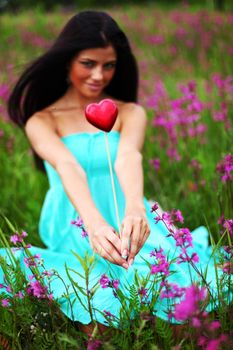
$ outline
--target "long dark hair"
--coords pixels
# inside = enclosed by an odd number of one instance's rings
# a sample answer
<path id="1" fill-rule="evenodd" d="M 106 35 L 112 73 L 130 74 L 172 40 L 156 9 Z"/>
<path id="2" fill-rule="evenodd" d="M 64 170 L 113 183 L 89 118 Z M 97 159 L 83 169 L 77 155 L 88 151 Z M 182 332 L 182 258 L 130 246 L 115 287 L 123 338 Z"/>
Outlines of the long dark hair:
<path id="1" fill-rule="evenodd" d="M 132 52 L 127 38 L 117 24 L 107 13 L 98 11 L 83 11 L 71 18 L 62 30 L 55 42 L 47 52 L 35 60 L 22 74 L 15 86 L 8 100 L 8 112 L 10 119 L 20 126 L 24 126 L 28 119 L 36 112 L 45 108 L 60 98 L 66 91 L 68 87 L 67 79 L 68 67 L 73 57 L 82 50 L 90 48 L 105 47 L 110 44 L 115 48 L 117 55 L 117 61 L 116 70 L 113 78 L 109 85 L 105 88 L 105 92 L 112 97 L 127 102 L 137 102 L 138 78 L 138 73 L 137 64 Z"/>

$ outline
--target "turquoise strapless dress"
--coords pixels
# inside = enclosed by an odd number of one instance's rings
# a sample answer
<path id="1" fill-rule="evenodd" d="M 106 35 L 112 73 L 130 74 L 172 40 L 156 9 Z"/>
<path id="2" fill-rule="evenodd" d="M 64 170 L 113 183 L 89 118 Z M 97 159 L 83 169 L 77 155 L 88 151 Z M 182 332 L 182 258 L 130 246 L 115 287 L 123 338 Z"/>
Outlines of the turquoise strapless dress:
<path id="1" fill-rule="evenodd" d="M 77 218 L 78 214 L 66 195 L 59 177 L 51 165 L 45 162 L 45 166 L 49 181 L 50 187 L 46 195 L 39 224 L 39 232 L 42 240 L 48 249 L 32 247 L 31 254 L 39 253 L 44 260 L 44 266 L 49 270 L 56 269 L 67 285 L 71 284 L 66 272 L 65 264 L 73 270 L 72 277 L 78 284 L 80 288 L 86 289 L 86 281 L 74 272 L 84 275 L 83 266 L 73 253 L 74 252 L 84 259 L 86 254 L 93 255 L 89 242 L 88 237 L 83 238 L 79 229 L 70 223 Z M 63 142 L 76 158 L 86 172 L 91 194 L 97 207 L 107 222 L 117 230 L 117 224 L 105 144 L 105 140 L 103 132 L 95 133 L 75 133 L 61 138 Z M 134 283 L 134 277 L 136 269 L 140 278 L 147 276 L 150 270 L 145 260 L 153 264 L 153 258 L 149 256 L 152 249 L 161 247 L 169 256 L 173 256 L 175 249 L 175 242 L 173 238 L 167 236 L 168 232 L 162 221 L 155 224 L 149 202 L 144 199 L 148 221 L 151 229 L 151 233 L 145 244 L 135 259 L 134 263 L 127 271 L 123 268 L 109 262 L 95 254 L 95 264 L 90 274 L 89 281 L 89 290 L 97 284 L 103 274 L 119 280 L 121 289 L 129 296 L 128 286 Z M 71 287 L 69 289 L 69 302 L 65 296 L 66 290 L 60 279 L 54 279 L 51 284 L 54 296 L 58 301 L 63 312 L 71 319 L 87 324 L 92 321 L 87 308 L 87 297 L 80 292 L 78 299 Z M 91 302 L 94 317 L 99 323 L 107 324 L 103 313 L 104 309 L 119 318 L 121 305 L 118 299 L 114 296 L 111 288 L 103 288 L 99 287 L 96 291 Z M 209 262 L 211 250 L 208 246 L 208 233 L 205 227 L 200 227 L 192 232 L 194 246 L 194 250 L 199 255 L 203 271 Z M 168 280 L 183 287 L 191 284 L 190 272 L 187 263 L 175 264 L 176 273 L 170 276 Z M 120 133 L 112 130 L 108 135 L 112 165 L 115 161 L 120 137 Z M 125 199 L 115 172 L 114 177 L 120 220 L 124 219 Z M 158 299 L 155 310 L 155 315 L 167 320 L 167 301 Z M 215 272 L 212 262 L 208 268 L 207 281 L 215 287 Z M 192 282 L 199 280 L 198 276 L 192 271 Z M 22 261 L 22 265 L 26 269 L 23 263 L 23 257 L 16 251 Z M 4 255 L 4 249 L 0 253 Z"/>

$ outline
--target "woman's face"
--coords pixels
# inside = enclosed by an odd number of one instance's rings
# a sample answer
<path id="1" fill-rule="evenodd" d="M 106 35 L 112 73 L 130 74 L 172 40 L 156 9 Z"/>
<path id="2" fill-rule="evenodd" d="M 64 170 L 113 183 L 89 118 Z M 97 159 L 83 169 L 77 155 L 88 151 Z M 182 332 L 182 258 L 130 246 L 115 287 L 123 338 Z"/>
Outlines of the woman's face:
<path id="1" fill-rule="evenodd" d="M 104 48 L 95 48 L 83 50 L 72 60 L 70 67 L 69 74 L 69 78 L 71 83 L 76 90 L 82 97 L 91 98 L 96 98 L 101 95 L 105 87 L 109 84 L 112 79 L 115 72 L 116 66 L 116 62 L 117 58 L 115 50 L 112 46 L 108 46 Z"/>

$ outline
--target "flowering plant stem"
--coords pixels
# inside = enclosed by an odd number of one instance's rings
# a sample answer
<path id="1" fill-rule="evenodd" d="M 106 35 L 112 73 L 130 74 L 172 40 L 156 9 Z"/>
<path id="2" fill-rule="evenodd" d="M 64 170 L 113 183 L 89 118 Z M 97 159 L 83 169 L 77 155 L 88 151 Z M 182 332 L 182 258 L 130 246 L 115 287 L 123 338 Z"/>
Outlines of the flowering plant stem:
<path id="1" fill-rule="evenodd" d="M 108 159 L 110 174 L 112 187 L 113 193 L 114 202 L 116 214 L 117 223 L 118 225 L 118 229 L 119 235 L 121 235 L 120 230 L 121 225 L 120 224 L 119 213 L 117 201 L 116 197 L 116 193 L 115 188 L 113 174 L 111 161 L 109 148 L 108 137 L 106 132 L 104 132 L 105 137 L 106 147 Z"/>

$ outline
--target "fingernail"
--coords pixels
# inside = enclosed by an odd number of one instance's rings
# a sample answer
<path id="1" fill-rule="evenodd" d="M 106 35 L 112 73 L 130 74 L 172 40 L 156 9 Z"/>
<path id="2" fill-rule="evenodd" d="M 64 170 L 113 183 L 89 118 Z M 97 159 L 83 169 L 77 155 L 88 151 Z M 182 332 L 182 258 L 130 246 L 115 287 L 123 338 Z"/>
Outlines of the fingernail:
<path id="1" fill-rule="evenodd" d="M 130 266 L 133 264 L 134 260 L 135 259 L 130 259 L 129 263 L 129 267 Z"/>
<path id="2" fill-rule="evenodd" d="M 125 259 L 127 258 L 128 254 L 127 248 L 126 250 L 125 248 L 122 254 L 122 258 Z"/>
<path id="3" fill-rule="evenodd" d="M 128 269 L 129 265 L 127 263 L 123 263 L 123 265 L 122 266 L 126 269 Z"/>

